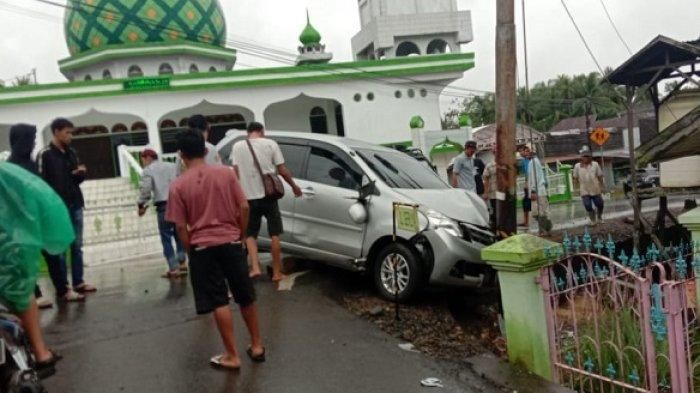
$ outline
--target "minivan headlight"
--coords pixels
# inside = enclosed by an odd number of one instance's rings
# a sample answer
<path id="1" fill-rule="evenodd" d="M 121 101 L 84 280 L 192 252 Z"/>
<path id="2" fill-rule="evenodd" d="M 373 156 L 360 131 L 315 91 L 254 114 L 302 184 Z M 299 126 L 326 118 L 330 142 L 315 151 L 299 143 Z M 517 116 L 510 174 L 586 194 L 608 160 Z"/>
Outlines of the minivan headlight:
<path id="1" fill-rule="evenodd" d="M 462 231 L 459 225 L 456 221 L 451 219 L 447 217 L 441 213 L 433 210 L 428 210 L 425 214 L 428 219 L 429 225 L 429 229 L 436 229 L 441 228 L 451 235 L 457 237 L 462 237 Z"/>

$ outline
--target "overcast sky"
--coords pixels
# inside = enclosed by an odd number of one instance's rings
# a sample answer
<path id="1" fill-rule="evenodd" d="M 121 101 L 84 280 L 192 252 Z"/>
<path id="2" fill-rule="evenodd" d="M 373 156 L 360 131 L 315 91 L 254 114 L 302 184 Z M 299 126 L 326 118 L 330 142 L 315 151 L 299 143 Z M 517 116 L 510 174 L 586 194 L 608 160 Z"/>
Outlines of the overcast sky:
<path id="1" fill-rule="evenodd" d="M 312 22 L 322 34 L 328 50 L 334 52 L 335 61 L 352 60 L 350 39 L 360 28 L 357 0 L 220 0 L 226 14 L 229 39 L 250 41 L 265 47 L 294 52 L 298 44 L 298 37 L 305 23 L 305 8 L 309 8 Z M 58 69 L 57 61 L 68 56 L 63 34 L 62 9 L 39 3 L 34 0 L 0 0 L 0 79 L 7 79 L 36 68 L 40 83 L 65 81 Z M 596 67 L 588 54 L 566 14 L 560 0 L 527 0 L 528 45 L 531 84 L 561 75 L 595 71 Z M 700 0 L 603 0 L 623 37 L 634 53 L 658 34 L 681 40 L 690 40 L 700 37 Z M 495 87 L 495 35 L 496 13 L 495 0 L 458 0 L 460 9 L 472 11 L 474 41 L 461 49 L 476 54 L 476 68 L 470 71 L 454 85 L 473 89 L 493 91 Z M 600 0 L 567 0 L 567 4 L 602 67 L 617 67 L 630 55 L 616 35 L 605 14 Z M 281 64 L 239 53 L 239 68 L 269 66 Z M 520 0 L 516 0 L 519 56 L 522 60 L 522 33 Z"/>

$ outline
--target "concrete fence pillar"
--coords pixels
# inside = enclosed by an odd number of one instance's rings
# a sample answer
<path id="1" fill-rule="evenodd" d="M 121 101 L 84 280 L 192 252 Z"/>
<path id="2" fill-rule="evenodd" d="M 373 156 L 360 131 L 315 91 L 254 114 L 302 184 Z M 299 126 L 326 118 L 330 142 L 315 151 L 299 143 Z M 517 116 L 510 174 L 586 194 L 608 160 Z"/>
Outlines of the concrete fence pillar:
<path id="1" fill-rule="evenodd" d="M 523 234 L 514 236 L 483 249 L 482 258 L 492 267 L 497 270 L 501 294 L 505 324 L 508 356 L 510 362 L 524 366 L 527 370 L 550 380 L 552 379 L 552 368 L 549 344 L 545 298 L 542 289 L 538 283 L 541 268 L 547 264 L 545 249 L 555 247 L 562 247 L 558 244 L 529 234 Z"/>

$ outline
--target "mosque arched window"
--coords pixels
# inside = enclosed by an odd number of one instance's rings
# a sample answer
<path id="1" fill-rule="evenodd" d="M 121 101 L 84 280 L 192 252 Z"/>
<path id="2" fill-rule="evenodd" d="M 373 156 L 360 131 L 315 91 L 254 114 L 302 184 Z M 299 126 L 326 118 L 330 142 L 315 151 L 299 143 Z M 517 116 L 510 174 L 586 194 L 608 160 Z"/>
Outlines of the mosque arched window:
<path id="1" fill-rule="evenodd" d="M 105 69 L 102 74 L 102 79 L 105 80 L 111 80 L 112 78 L 112 76 L 110 70 L 106 69 Z"/>
<path id="2" fill-rule="evenodd" d="M 129 67 L 128 72 L 128 77 L 141 77 L 143 76 L 143 72 L 140 67 L 136 65 L 133 65 Z"/>
<path id="3" fill-rule="evenodd" d="M 175 121 L 168 119 L 166 119 L 162 121 L 160 127 L 162 129 L 177 128 L 177 124 Z"/>
<path id="4" fill-rule="evenodd" d="M 439 39 L 434 39 L 428 44 L 426 52 L 428 54 L 442 54 L 451 52 L 451 48 L 445 40 Z"/>
<path id="5" fill-rule="evenodd" d="M 414 43 L 410 41 L 404 41 L 397 47 L 396 52 L 396 57 L 403 57 L 413 55 L 420 55 L 421 53 L 419 47 Z"/>
<path id="6" fill-rule="evenodd" d="M 147 127 L 145 123 L 140 121 L 133 123 L 131 127 L 131 131 L 143 131 L 147 130 Z"/>
<path id="7" fill-rule="evenodd" d="M 324 109 L 320 107 L 314 107 L 310 113 L 310 121 L 311 129 L 312 133 L 324 134 L 328 134 L 328 128 L 327 117 L 326 113 Z"/>
<path id="8" fill-rule="evenodd" d="M 92 81 L 92 78 L 90 74 L 86 74 L 88 75 L 85 75 L 84 80 L 87 81 Z"/>
<path id="9" fill-rule="evenodd" d="M 209 68 L 209 72 L 217 72 L 217 71 L 216 67 L 212 66 Z"/>
<path id="10" fill-rule="evenodd" d="M 128 128 L 125 124 L 121 123 L 116 123 L 112 128 L 112 133 L 119 133 L 128 132 Z"/>
<path id="11" fill-rule="evenodd" d="M 195 64 L 191 64 L 189 68 L 189 72 L 192 73 L 198 73 L 199 71 L 199 69 L 197 65 Z"/>
<path id="12" fill-rule="evenodd" d="M 170 75 L 174 73 L 173 70 L 172 66 L 168 63 L 164 63 L 160 65 L 159 70 L 159 75 Z"/>

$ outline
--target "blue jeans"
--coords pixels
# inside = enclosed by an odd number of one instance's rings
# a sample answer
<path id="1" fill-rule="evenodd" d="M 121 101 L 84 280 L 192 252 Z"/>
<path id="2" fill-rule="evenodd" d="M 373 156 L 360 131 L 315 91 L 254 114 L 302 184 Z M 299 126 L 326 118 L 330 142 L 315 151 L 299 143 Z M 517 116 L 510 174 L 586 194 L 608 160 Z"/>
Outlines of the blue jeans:
<path id="1" fill-rule="evenodd" d="M 592 196 L 586 195 L 581 197 L 585 208 L 587 212 L 593 212 L 593 206 L 594 204 L 599 214 L 602 214 L 604 207 L 604 201 L 601 195 L 596 195 Z"/>
<path id="2" fill-rule="evenodd" d="M 81 286 L 84 282 L 83 277 L 83 254 L 82 250 L 83 224 L 83 208 L 69 209 L 69 214 L 75 233 L 75 241 L 70 245 L 72 282 L 73 287 Z M 51 279 L 56 291 L 58 297 L 65 295 L 69 288 L 67 273 L 67 253 L 56 255 L 50 255 L 45 252 L 43 254 L 46 261 Z"/>
<path id="3" fill-rule="evenodd" d="M 178 269 L 180 264 L 185 261 L 186 255 L 183 247 L 176 233 L 175 227 L 172 223 L 165 221 L 166 205 L 158 205 L 156 208 L 159 232 L 164 254 L 168 264 L 169 270 L 173 271 Z M 173 240 L 175 244 L 175 250 L 172 246 Z"/>

